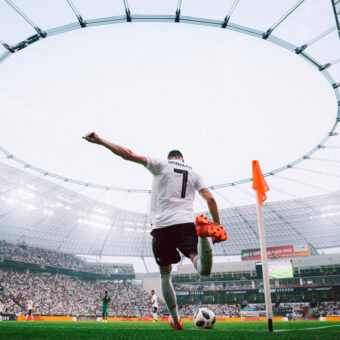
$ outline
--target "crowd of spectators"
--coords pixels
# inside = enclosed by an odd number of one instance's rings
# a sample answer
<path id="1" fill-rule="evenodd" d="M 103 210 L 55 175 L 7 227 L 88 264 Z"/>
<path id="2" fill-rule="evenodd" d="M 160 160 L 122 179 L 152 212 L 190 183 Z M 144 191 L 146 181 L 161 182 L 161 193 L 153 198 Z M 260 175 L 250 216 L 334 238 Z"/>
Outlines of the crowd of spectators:
<path id="1" fill-rule="evenodd" d="M 92 315 L 101 316 L 101 297 L 106 289 L 109 293 L 112 300 L 112 306 L 109 310 L 109 316 L 116 316 L 129 317 L 138 315 L 136 308 L 129 301 L 127 289 L 124 285 L 105 281 L 98 282 L 94 281 L 87 281 L 74 278 L 51 275 L 29 274 L 0 270 L 0 283 L 2 290 L 2 298 L 4 305 L 4 311 L 8 313 L 23 314 L 25 311 L 28 297 L 31 297 L 34 305 L 34 313 L 42 315 L 64 315 L 69 316 Z M 18 304 L 13 303 L 13 298 Z"/>
<path id="2" fill-rule="evenodd" d="M 319 304 L 318 305 L 315 312 L 321 316 L 333 315 L 340 316 L 340 302 L 338 301 L 336 302 L 323 302 Z"/>
<path id="3" fill-rule="evenodd" d="M 292 318 L 306 317 L 311 318 L 315 318 L 331 316 L 340 316 L 340 301 L 330 302 L 311 303 L 307 302 L 299 303 L 280 303 L 278 307 L 275 308 L 275 303 L 273 306 L 274 315 L 282 309 L 289 310 L 291 311 L 284 316 L 288 316 Z M 217 317 L 230 317 L 236 318 L 241 316 L 242 306 L 235 304 L 206 304 L 204 305 L 183 305 L 179 310 L 181 317 L 192 317 L 192 316 L 198 308 L 207 308 L 213 311 Z M 251 307 L 258 311 L 265 311 L 265 304 L 251 304 L 246 307 Z"/>
<path id="4" fill-rule="evenodd" d="M 112 300 L 109 316 L 136 317 L 151 317 L 151 295 L 139 286 L 125 283 L 114 283 L 110 281 L 87 281 L 60 275 L 30 274 L 0 270 L 0 299 L 4 304 L 3 312 L 13 314 L 23 314 L 29 296 L 34 301 L 34 313 L 42 315 L 67 315 L 71 316 L 86 315 L 101 315 L 101 304 L 100 297 L 104 290 L 108 290 Z M 340 315 L 340 302 L 326 302 L 310 305 L 306 303 L 281 303 L 278 309 L 292 309 L 287 314 L 298 316 L 321 317 L 336 315 Z M 201 306 L 212 309 L 218 317 L 239 317 L 242 309 L 237 305 L 215 304 Z M 180 308 L 181 317 L 191 317 L 200 305 L 185 305 Z M 167 315 L 168 311 L 163 301 L 159 300 L 159 317 Z M 257 310 L 264 310 L 263 304 L 254 304 Z"/>
<path id="5" fill-rule="evenodd" d="M 82 280 L 74 278 L 51 275 L 31 274 L 0 270 L 0 283 L 3 293 L 1 299 L 4 305 L 4 313 L 24 314 L 28 298 L 31 297 L 34 305 L 34 314 L 45 315 L 64 315 L 71 316 L 94 315 L 101 316 L 101 302 L 100 298 L 107 289 L 112 300 L 112 305 L 109 309 L 109 316 L 126 317 L 152 317 L 151 310 L 151 297 L 150 292 L 145 291 L 139 286 L 128 284 L 121 284 L 104 281 L 99 282 Z M 197 308 L 204 307 L 213 310 L 218 317 L 238 317 L 240 310 L 236 305 L 209 304 L 207 305 L 184 305 L 179 310 L 181 317 L 192 317 Z M 164 302 L 158 299 L 158 313 L 160 317 L 168 314 Z"/>
<path id="6" fill-rule="evenodd" d="M 238 305 L 234 304 L 206 304 L 202 305 L 185 305 L 180 307 L 182 308 L 179 308 L 179 312 L 182 318 L 183 317 L 192 317 L 198 308 L 207 308 L 211 310 L 215 313 L 216 317 L 240 317 L 241 308 Z"/>
<path id="7" fill-rule="evenodd" d="M 0 241 L 0 258 L 5 258 L 18 261 L 43 265 L 47 265 L 56 267 L 69 269 L 79 271 L 83 271 L 101 274 L 133 274 L 134 270 L 132 265 L 128 264 L 111 265 L 107 264 L 92 264 L 75 255 L 60 252 L 36 247 L 32 247 L 25 245 L 17 245 L 4 241 Z"/>
<path id="8" fill-rule="evenodd" d="M 292 312 L 291 311 L 292 316 L 302 317 L 302 316 L 318 318 L 320 317 L 335 316 L 340 316 L 340 301 L 330 301 L 328 302 L 310 303 L 306 302 L 302 303 L 281 303 L 280 306 L 282 308 L 291 308 Z"/>
<path id="9" fill-rule="evenodd" d="M 311 303 L 307 302 L 301 303 L 283 303 L 279 304 L 279 307 L 275 308 L 275 304 L 273 304 L 273 308 L 274 314 L 281 308 L 292 311 L 284 315 L 293 318 L 306 317 L 311 318 L 315 318 L 331 316 L 340 316 L 340 304 L 339 300 L 334 302 L 329 302 Z M 208 304 L 204 305 L 188 305 L 182 306 L 179 310 L 181 317 L 188 317 L 192 316 L 197 309 L 203 307 L 207 308 L 213 311 L 217 317 L 240 317 L 242 309 L 240 305 L 232 304 Z M 265 311 L 265 304 L 251 304 L 246 307 L 253 307 L 257 311 Z"/>
<path id="10" fill-rule="evenodd" d="M 0 299 L 2 303 L 3 313 L 22 315 L 26 313 L 28 297 L 32 297 L 33 305 L 33 314 L 42 315 L 86 316 L 101 316 L 101 309 L 102 305 L 101 298 L 106 289 L 113 300 L 109 310 L 109 316 L 120 317 L 151 317 L 151 295 L 140 286 L 124 283 L 114 283 L 110 281 L 91 281 L 58 275 L 50 275 L 23 273 L 0 270 Z M 340 315 L 340 302 L 333 302 L 311 303 L 305 302 L 303 303 L 283 303 L 272 307 L 291 310 L 288 314 L 315 317 Z M 219 317 L 240 317 L 242 308 L 236 304 L 221 304 L 189 305 L 180 306 L 179 310 L 181 317 L 192 317 L 196 310 L 201 307 L 209 308 Z M 168 314 L 165 304 L 159 299 L 159 317 L 164 316 Z M 248 306 L 254 307 L 258 310 L 264 310 L 264 304 L 253 304 Z"/>
<path id="11" fill-rule="evenodd" d="M 133 285 L 127 285 L 129 295 L 133 304 L 136 305 L 142 317 L 152 317 L 151 306 L 151 296 L 150 292 L 144 291 L 141 287 Z M 158 298 L 158 312 L 160 316 L 165 315 L 163 314 L 168 314 L 166 304 Z"/>

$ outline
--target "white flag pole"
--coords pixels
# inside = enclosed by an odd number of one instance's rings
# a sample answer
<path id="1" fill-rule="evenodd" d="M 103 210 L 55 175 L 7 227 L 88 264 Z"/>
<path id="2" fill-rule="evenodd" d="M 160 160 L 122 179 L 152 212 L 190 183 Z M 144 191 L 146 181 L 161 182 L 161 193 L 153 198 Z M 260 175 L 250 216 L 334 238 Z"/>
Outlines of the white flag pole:
<path id="1" fill-rule="evenodd" d="M 268 323 L 269 331 L 273 331 L 272 320 L 273 318 L 272 307 L 269 276 L 268 269 L 267 252 L 266 247 L 266 243 L 262 207 L 260 203 L 259 194 L 256 190 L 256 202 L 257 212 L 258 226 L 260 241 L 261 254 L 262 266 L 263 277 L 265 297 L 266 312 Z"/>

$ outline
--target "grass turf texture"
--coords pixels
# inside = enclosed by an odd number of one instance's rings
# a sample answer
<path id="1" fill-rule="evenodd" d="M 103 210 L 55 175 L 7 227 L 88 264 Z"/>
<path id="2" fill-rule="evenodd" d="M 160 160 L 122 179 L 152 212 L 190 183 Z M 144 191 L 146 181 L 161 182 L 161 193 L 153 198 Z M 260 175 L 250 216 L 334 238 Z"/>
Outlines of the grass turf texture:
<path id="1" fill-rule="evenodd" d="M 269 333 L 267 330 L 267 322 L 218 322 L 213 330 L 200 330 L 195 328 L 192 322 L 187 322 L 183 323 L 184 331 L 175 331 L 171 329 L 167 322 L 152 323 L 150 322 L 110 322 L 106 323 L 94 322 L 48 322 L 30 321 L 26 322 L 7 321 L 5 322 L 0 322 L 0 339 L 112 339 L 145 340 L 187 339 L 212 340 L 210 339 L 250 340 L 270 339 L 291 340 L 329 340 L 333 340 L 340 339 L 340 322 L 274 322 L 275 333 Z"/>

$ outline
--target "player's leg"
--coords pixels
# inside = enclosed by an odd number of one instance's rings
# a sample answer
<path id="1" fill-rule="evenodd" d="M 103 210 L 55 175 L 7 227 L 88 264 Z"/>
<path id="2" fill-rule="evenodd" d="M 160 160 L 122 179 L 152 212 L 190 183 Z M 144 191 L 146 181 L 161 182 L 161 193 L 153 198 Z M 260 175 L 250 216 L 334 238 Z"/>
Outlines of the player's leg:
<path id="1" fill-rule="evenodd" d="M 190 254 L 190 258 L 193 263 L 196 270 L 201 276 L 209 276 L 211 272 L 213 262 L 212 249 L 210 242 L 210 240 L 206 237 L 199 237 L 198 239 L 197 252 L 193 252 Z"/>
<path id="2" fill-rule="evenodd" d="M 176 240 L 178 236 L 177 231 L 177 226 L 172 226 L 174 227 L 170 227 L 153 230 L 152 235 L 153 236 L 152 245 L 154 256 L 156 261 L 159 266 L 161 275 L 161 282 L 162 294 L 166 304 L 173 319 L 174 325 L 180 325 L 180 319 L 178 311 L 177 301 L 175 291 L 171 279 L 172 275 L 171 272 L 173 263 L 178 263 L 180 260 L 180 256 L 176 248 L 177 248 Z"/>
<path id="3" fill-rule="evenodd" d="M 157 322 L 158 320 L 157 311 L 157 307 L 153 307 L 152 310 L 153 320 Z"/>
<path id="4" fill-rule="evenodd" d="M 180 238 L 178 246 L 179 250 L 187 257 L 191 259 L 198 273 L 203 276 L 209 276 L 211 271 L 212 265 L 212 249 L 210 241 L 208 237 L 198 237 L 196 227 L 194 223 L 189 223 L 182 226 L 182 230 L 180 234 Z"/>
<path id="5" fill-rule="evenodd" d="M 192 253 L 190 257 L 196 269 L 200 275 L 205 276 L 210 275 L 212 266 L 212 253 L 211 240 L 213 244 L 227 240 L 228 236 L 223 226 L 219 225 L 208 220 L 208 218 L 202 215 L 196 217 L 195 221 L 197 234 L 199 237 L 197 250 L 198 252 L 198 256 L 195 256 L 195 252 Z"/>
<path id="6" fill-rule="evenodd" d="M 34 321 L 33 311 L 31 309 L 30 313 L 32 321 L 33 319 Z"/>
<path id="7" fill-rule="evenodd" d="M 151 310 L 153 318 L 153 322 L 156 322 L 155 317 L 155 308 L 153 307 L 152 306 Z"/>
<path id="8" fill-rule="evenodd" d="M 180 320 L 177 303 L 177 300 L 174 288 L 172 284 L 172 280 L 171 279 L 172 275 L 171 271 L 172 269 L 172 265 L 168 265 L 164 266 L 160 266 L 161 280 L 162 294 L 171 315 L 173 319 L 173 321 L 175 325 L 179 324 Z"/>

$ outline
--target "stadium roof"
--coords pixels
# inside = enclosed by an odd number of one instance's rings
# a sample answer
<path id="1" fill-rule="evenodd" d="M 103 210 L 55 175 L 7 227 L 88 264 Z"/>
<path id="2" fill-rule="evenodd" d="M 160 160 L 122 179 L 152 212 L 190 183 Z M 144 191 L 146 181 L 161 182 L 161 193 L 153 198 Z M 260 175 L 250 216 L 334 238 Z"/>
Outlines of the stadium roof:
<path id="1" fill-rule="evenodd" d="M 76 30 L 82 30 L 89 27 L 125 23 L 153 22 L 158 23 L 184 23 L 194 25 L 207 26 L 240 33 L 269 42 L 284 49 L 312 66 L 321 77 L 328 82 L 329 88 L 335 95 L 337 106 L 333 123 L 326 132 L 322 140 L 316 140 L 314 145 L 310 145 L 308 150 L 299 156 L 266 171 L 266 176 L 272 176 L 299 165 L 310 159 L 320 161 L 319 157 L 324 149 L 331 148 L 328 144 L 338 134 L 337 127 L 340 117 L 340 95 L 339 90 L 340 84 L 337 80 L 340 60 L 338 53 L 339 39 L 339 2 L 335 1 L 321 4 L 307 5 L 308 1 L 302 0 L 291 0 L 281 4 L 274 4 L 270 1 L 242 1 L 238 0 L 220 1 L 216 0 L 209 3 L 209 8 L 201 2 L 198 6 L 192 6 L 192 1 L 172 0 L 160 2 L 132 1 L 122 0 L 114 3 L 104 0 L 98 8 L 94 8 L 88 0 L 74 2 L 69 0 L 64 3 L 56 2 L 44 12 L 26 2 L 11 0 L 6 0 L 1 4 L 5 22 L 11 18 L 17 18 L 10 21 L 10 27 L 2 32 L 3 36 L 0 36 L 0 59 L 1 67 L 5 67 L 3 62 L 33 45 L 56 35 Z M 41 170 L 38 164 L 31 165 L 29 160 L 23 161 L 11 154 L 12 159 L 24 163 L 30 164 L 31 168 L 44 173 L 48 176 L 56 177 L 82 185 L 90 186 L 106 190 L 118 189 L 109 185 L 100 185 L 54 174 L 48 169 Z M 312 10 L 317 13 L 317 17 L 306 22 L 303 29 L 295 27 L 299 12 L 305 19 L 304 10 L 310 15 Z M 218 188 L 246 183 L 251 181 L 250 177 L 223 183 L 210 183 L 213 188 Z M 250 15 L 252 10 L 269 12 L 265 21 L 256 22 L 256 15 Z M 26 36 L 25 40 L 17 41 L 18 37 Z M 98 12 L 108 14 L 100 18 Z M 137 190 L 129 187 L 128 192 Z M 310 29 L 312 25 L 316 27 L 315 31 Z M 308 35 L 301 32 L 308 29 Z M 53 14 L 49 13 L 53 8 Z M 292 25 L 293 29 L 289 30 Z"/>
<path id="2" fill-rule="evenodd" d="M 6 67 L 7 62 L 24 53 L 48 38 L 66 32 L 93 26 L 132 22 L 183 23 L 208 26 L 245 34 L 284 48 L 295 57 L 307 62 L 327 85 L 335 99 L 332 122 L 327 131 L 322 131 L 323 140 L 317 140 L 302 154 L 277 167 L 264 170 L 270 187 L 270 202 L 266 204 L 265 215 L 268 246 L 310 242 L 313 250 L 340 246 L 339 218 L 340 158 L 339 124 L 340 118 L 339 68 L 340 64 L 339 48 L 339 1 L 313 3 L 294 0 L 275 4 L 271 1 L 240 0 L 199 2 L 183 1 L 101 1 L 100 6 L 91 0 L 59 2 L 33 1 L 7 0 L 0 2 L 1 12 L 5 19 L 0 21 L 0 59 L 1 67 Z M 148 210 L 149 190 L 122 189 L 108 185 L 98 185 L 58 175 L 23 157 L 19 157 L 0 147 L 0 225 L 1 237 L 9 241 L 54 249 L 71 253 L 88 255 L 151 256 Z M 217 184 L 210 183 L 221 208 L 221 218 L 229 233 L 229 242 L 215 246 L 216 255 L 238 255 L 242 249 L 258 247 L 255 209 L 252 202 L 250 177 Z M 125 201 L 134 199 L 141 212 L 131 211 Z M 207 209 L 198 198 L 196 202 L 196 212 Z M 310 24 L 306 30 L 298 24 L 304 19 Z M 268 13 L 274 15 L 263 18 L 252 13 Z M 308 131 L 307 121 L 301 132 L 302 138 Z M 92 198 L 88 197 L 90 189 L 96 192 Z M 15 139 L 24 147 L 22 141 L 17 135 Z M 276 155 L 276 145 L 272 145 L 272 152 Z M 324 110 L 318 113 L 324 118 Z M 228 168 L 228 160 L 223 166 Z M 42 158 L 49 153 L 41 154 Z"/>
<path id="3" fill-rule="evenodd" d="M 7 241 L 63 251 L 76 254 L 93 255 L 131 256 L 144 257 L 152 256 L 149 217 L 145 214 L 116 208 L 68 189 L 58 184 L 52 183 L 43 177 L 39 177 L 0 162 L 0 215 L 1 237 Z M 299 199 L 280 201 L 265 204 L 264 213 L 268 246 L 311 243 L 312 251 L 323 248 L 340 246 L 340 190 L 331 193 Z M 257 227 L 256 210 L 254 204 L 221 209 L 221 223 L 226 226 L 229 236 L 228 241 L 215 246 L 215 255 L 239 255 L 242 249 L 255 248 L 259 246 Z"/>

